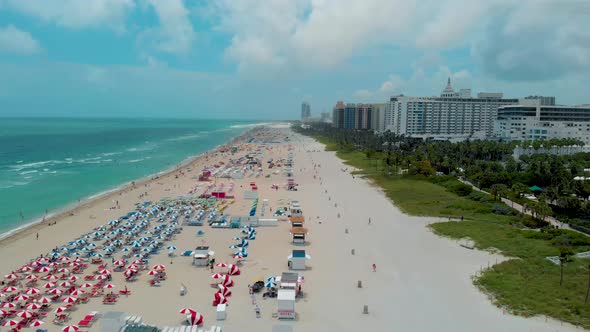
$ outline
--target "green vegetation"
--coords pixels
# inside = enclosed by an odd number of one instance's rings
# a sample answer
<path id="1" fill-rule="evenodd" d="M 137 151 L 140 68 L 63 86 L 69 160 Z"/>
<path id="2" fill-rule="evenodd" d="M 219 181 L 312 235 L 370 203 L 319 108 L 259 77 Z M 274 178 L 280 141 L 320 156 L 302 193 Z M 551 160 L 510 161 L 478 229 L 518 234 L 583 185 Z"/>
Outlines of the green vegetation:
<path id="1" fill-rule="evenodd" d="M 590 306 L 587 295 L 590 291 L 590 259 L 575 258 L 572 254 L 590 250 L 590 238 L 577 232 L 550 228 L 543 220 L 544 216 L 552 212 L 544 210 L 547 204 L 529 205 L 537 213 L 535 218 L 520 214 L 499 201 L 500 196 L 524 200 L 521 196 L 529 192 L 526 181 L 511 183 L 490 181 L 490 195 L 475 190 L 457 180 L 456 176 L 432 176 L 436 172 L 457 175 L 451 161 L 433 160 L 416 156 L 417 149 L 413 148 L 402 158 L 382 149 L 365 148 L 366 144 L 353 141 L 344 143 L 326 136 L 318 136 L 318 130 L 306 134 L 312 134 L 333 151 L 349 165 L 359 169 L 356 174 L 367 177 L 380 186 L 402 211 L 412 215 L 459 218 L 464 216 L 464 221 L 435 223 L 430 226 L 435 233 L 455 239 L 471 238 L 478 249 L 496 251 L 513 258 L 486 269 L 473 281 L 479 288 L 492 296 L 494 303 L 513 313 L 525 316 L 545 315 L 590 329 Z M 487 155 L 501 154 L 502 147 L 488 149 Z M 559 264 L 555 264 L 546 259 L 549 255 L 557 257 Z M 490 172 L 503 173 L 499 170 L 485 169 Z M 412 143 L 403 141 L 399 146 Z"/>

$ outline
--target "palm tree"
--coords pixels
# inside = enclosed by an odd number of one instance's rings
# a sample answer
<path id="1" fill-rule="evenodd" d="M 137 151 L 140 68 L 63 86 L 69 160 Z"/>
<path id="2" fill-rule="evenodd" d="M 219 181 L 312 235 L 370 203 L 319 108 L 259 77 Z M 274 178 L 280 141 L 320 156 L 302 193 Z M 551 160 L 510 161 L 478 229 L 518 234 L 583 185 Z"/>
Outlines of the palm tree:
<path id="1" fill-rule="evenodd" d="M 559 258 L 560 262 L 560 286 L 562 286 L 563 282 L 564 266 L 569 260 L 569 258 L 572 254 L 571 249 L 564 245 L 559 248 L 560 252 Z"/>

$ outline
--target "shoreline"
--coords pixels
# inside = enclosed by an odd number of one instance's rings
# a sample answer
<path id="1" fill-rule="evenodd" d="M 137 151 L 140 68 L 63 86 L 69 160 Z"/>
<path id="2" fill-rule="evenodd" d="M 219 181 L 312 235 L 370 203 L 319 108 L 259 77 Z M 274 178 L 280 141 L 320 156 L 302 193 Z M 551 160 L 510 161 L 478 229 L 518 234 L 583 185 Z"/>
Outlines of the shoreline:
<path id="1" fill-rule="evenodd" d="M 113 188 L 102 191 L 81 199 L 77 202 L 72 202 L 48 212 L 45 217 L 37 217 L 28 221 L 24 224 L 4 232 L 0 233 L 0 245 L 5 245 L 17 240 L 21 237 L 30 234 L 34 230 L 38 231 L 45 227 L 49 227 L 52 222 L 56 222 L 61 220 L 65 217 L 74 215 L 79 211 L 92 205 L 98 202 L 104 201 L 112 197 L 133 189 L 141 185 L 145 185 L 157 180 L 161 177 L 167 176 L 177 171 L 188 168 L 210 153 L 216 152 L 222 147 L 232 143 L 247 135 L 253 130 L 259 127 L 259 124 L 250 128 L 244 132 L 226 141 L 198 154 L 187 157 L 177 164 L 171 167 L 166 168 L 158 172 L 130 181 L 125 182 Z"/>

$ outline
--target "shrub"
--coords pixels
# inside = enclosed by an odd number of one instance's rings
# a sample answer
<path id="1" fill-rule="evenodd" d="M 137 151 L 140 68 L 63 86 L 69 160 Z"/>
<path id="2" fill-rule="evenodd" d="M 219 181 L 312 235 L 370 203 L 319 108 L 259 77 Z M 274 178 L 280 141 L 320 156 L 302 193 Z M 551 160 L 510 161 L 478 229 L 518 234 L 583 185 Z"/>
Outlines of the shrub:
<path id="1" fill-rule="evenodd" d="M 461 183 L 456 183 L 450 188 L 448 189 L 452 192 L 460 196 L 467 196 L 472 193 L 473 189 L 470 185 L 465 184 Z"/>
<path id="2" fill-rule="evenodd" d="M 490 199 L 488 195 L 484 193 L 477 191 L 473 191 L 466 197 L 474 201 L 480 202 L 484 203 L 490 201 Z"/>
<path id="3" fill-rule="evenodd" d="M 496 214 L 503 215 L 513 215 L 513 210 L 509 207 L 505 205 L 497 204 L 492 207 L 491 211 Z"/>

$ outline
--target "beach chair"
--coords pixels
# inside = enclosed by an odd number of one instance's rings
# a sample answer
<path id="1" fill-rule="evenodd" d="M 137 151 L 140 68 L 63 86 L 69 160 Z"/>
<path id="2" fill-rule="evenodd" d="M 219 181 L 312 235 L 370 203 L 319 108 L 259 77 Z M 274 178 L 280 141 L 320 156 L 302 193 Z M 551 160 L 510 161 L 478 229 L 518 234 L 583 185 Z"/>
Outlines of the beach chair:
<path id="1" fill-rule="evenodd" d="M 191 332 L 198 332 L 198 326 L 194 325 L 193 325 L 190 331 Z"/>
<path id="2" fill-rule="evenodd" d="M 164 327 L 163 328 L 161 332 L 170 332 L 170 330 L 171 328 L 166 326 Z"/>

